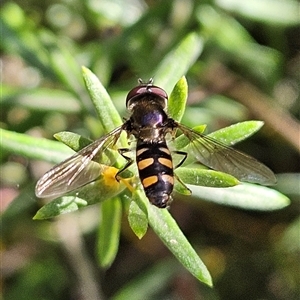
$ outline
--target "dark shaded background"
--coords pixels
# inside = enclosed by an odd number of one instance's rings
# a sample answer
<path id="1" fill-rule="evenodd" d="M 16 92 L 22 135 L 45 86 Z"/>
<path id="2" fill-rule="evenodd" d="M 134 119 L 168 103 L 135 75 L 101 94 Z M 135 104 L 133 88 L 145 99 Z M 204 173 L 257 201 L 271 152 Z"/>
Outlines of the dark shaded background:
<path id="1" fill-rule="evenodd" d="M 2 85 L 1 128 L 51 139 L 55 132 L 66 130 L 97 138 L 101 131 L 90 109 L 88 96 L 76 85 L 76 75 L 82 64 L 94 71 L 108 89 L 121 113 L 125 116 L 124 97 L 139 77 L 147 79 L 161 60 L 185 36 L 192 31 L 199 32 L 205 42 L 203 52 L 187 74 L 190 89 L 189 104 L 183 123 L 191 126 L 206 123 L 210 131 L 247 119 L 265 120 L 266 125 L 259 133 L 238 147 L 270 166 L 278 176 L 278 185 L 274 187 L 291 198 L 291 205 L 279 211 L 267 212 L 246 211 L 205 202 L 176 198 L 171 207 L 171 213 L 212 274 L 215 286 L 212 290 L 200 283 L 179 264 L 150 229 L 142 240 L 138 240 L 131 231 L 124 215 L 119 251 L 116 260 L 108 270 L 101 270 L 97 265 L 95 249 L 99 216 L 97 205 L 47 221 L 33 221 L 32 217 L 41 205 L 33 195 L 35 181 L 48 169 L 50 165 L 1 151 L 1 197 L 3 218 L 2 225 L 2 290 L 4 299 L 124 299 L 116 294 L 129 290 L 130 299 L 298 299 L 300 282 L 299 155 L 299 42 L 299 7 L 296 1 L 161 1 L 86 1 L 72 0 L 43 2 L 31 0 L 2 3 L 1 47 Z M 68 54 L 78 62 L 78 70 L 68 70 Z M 9 203 L 15 199 L 20 203 L 17 210 L 9 211 Z M 191 117 L 197 115 L 194 124 Z M 56 47 L 62 51 L 55 52 Z"/>

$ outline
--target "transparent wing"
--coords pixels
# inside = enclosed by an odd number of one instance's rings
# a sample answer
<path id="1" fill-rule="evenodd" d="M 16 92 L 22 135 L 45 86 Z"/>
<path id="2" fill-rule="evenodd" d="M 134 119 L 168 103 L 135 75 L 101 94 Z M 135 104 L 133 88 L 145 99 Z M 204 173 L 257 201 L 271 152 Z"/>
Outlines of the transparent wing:
<path id="1" fill-rule="evenodd" d="M 37 182 L 35 190 L 36 196 L 41 198 L 48 197 L 57 197 L 81 187 L 97 179 L 104 170 L 110 164 L 112 164 L 104 153 L 108 146 L 115 144 L 122 131 L 122 125 L 108 134 L 90 144 L 69 158 L 55 166 L 42 176 L 40 180 Z M 97 156 L 97 162 L 92 160 Z"/>
<path id="2" fill-rule="evenodd" d="M 240 180 L 265 185 L 271 185 L 276 183 L 276 178 L 273 172 L 267 167 L 252 157 L 249 156 L 215 140 L 214 139 L 196 132 L 185 126 L 176 122 L 177 126 L 190 141 L 189 147 L 190 147 L 192 153 L 198 161 L 210 168 L 230 174 Z"/>

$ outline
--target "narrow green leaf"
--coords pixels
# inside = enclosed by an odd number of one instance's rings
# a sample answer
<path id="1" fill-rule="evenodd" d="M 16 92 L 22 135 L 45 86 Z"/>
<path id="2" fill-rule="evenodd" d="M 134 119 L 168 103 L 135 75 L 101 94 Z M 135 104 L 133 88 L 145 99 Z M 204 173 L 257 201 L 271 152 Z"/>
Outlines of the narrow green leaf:
<path id="1" fill-rule="evenodd" d="M 9 152 L 25 156 L 29 158 L 44 160 L 53 163 L 58 163 L 62 161 L 74 153 L 71 149 L 62 144 L 62 143 L 45 139 L 37 138 L 24 134 L 8 131 L 4 129 L 0 129 L 0 147 L 5 150 Z"/>
<path id="2" fill-rule="evenodd" d="M 187 98 L 188 96 L 188 87 L 187 82 L 185 77 L 183 76 L 176 84 L 170 95 L 168 102 L 168 114 L 174 119 L 179 122 L 180 122 L 185 110 Z"/>
<path id="3" fill-rule="evenodd" d="M 104 268 L 108 268 L 113 262 L 116 256 L 118 250 L 119 244 L 121 224 L 122 209 L 122 205 L 121 201 L 118 197 L 114 197 L 108 201 L 104 201 L 101 205 L 101 217 L 98 229 L 97 253 L 97 257 L 99 265 Z"/>
<path id="4" fill-rule="evenodd" d="M 176 173 L 179 177 L 184 183 L 189 184 L 210 187 L 229 187 L 237 185 L 240 182 L 236 178 L 228 174 L 216 171 L 197 168 L 188 167 L 177 168 Z"/>
<path id="5" fill-rule="evenodd" d="M 72 212 L 77 210 L 81 207 L 87 206 L 87 202 L 83 199 L 79 198 L 75 196 L 65 196 L 56 199 L 50 202 L 45 205 L 40 209 L 38 211 L 33 218 L 35 220 L 41 220 L 50 218 L 63 214 Z"/>
<path id="6" fill-rule="evenodd" d="M 54 137 L 59 141 L 63 143 L 72 149 L 77 152 L 82 149 L 88 145 L 92 142 L 92 140 L 85 138 L 75 133 L 69 132 L 63 131 L 65 132 L 61 132 L 54 134 Z"/>
<path id="7" fill-rule="evenodd" d="M 146 234 L 148 227 L 148 220 L 147 216 L 144 211 L 142 211 L 136 203 L 135 201 L 131 201 L 130 204 L 128 214 L 128 218 L 129 224 L 131 228 L 137 237 L 140 239 Z M 135 195 L 136 194 L 132 195 L 135 196 Z"/>
<path id="8" fill-rule="evenodd" d="M 160 209 L 154 206 L 149 204 L 148 207 L 148 215 L 149 223 L 152 228 L 169 249 L 175 256 L 189 271 L 193 275 L 199 280 L 208 285 L 212 287 L 212 280 L 210 275 L 206 267 L 181 231 L 176 222 L 170 214 L 166 209 Z"/>
<path id="9" fill-rule="evenodd" d="M 123 123 L 121 118 L 114 105 L 109 95 L 106 90 L 100 82 L 96 75 L 92 73 L 88 68 L 82 67 L 83 75 L 84 80 L 88 91 L 101 123 L 107 133 L 119 126 Z"/>
<path id="10" fill-rule="evenodd" d="M 237 143 L 246 139 L 258 131 L 264 124 L 264 122 L 260 121 L 243 121 L 245 122 L 240 122 L 227 127 L 221 129 L 207 135 L 225 144 L 226 145 L 233 145 Z"/>
<path id="11" fill-rule="evenodd" d="M 299 4 L 297 1 L 289 0 L 259 0 L 245 1 L 241 2 L 240 0 L 217 0 L 216 3 L 221 7 L 231 13 L 240 15 L 248 19 L 278 26 L 294 26 L 300 23 L 299 14 Z"/>
<path id="12" fill-rule="evenodd" d="M 195 186 L 189 186 L 191 189 L 194 197 L 200 198 L 208 201 L 215 202 L 219 204 L 223 204 L 228 206 L 232 206 L 249 210 L 269 211 L 281 209 L 289 205 L 290 201 L 286 196 L 282 194 L 275 190 L 262 186 L 252 184 L 248 183 L 243 183 L 236 186 L 229 188 L 214 188 Z"/>
<path id="13" fill-rule="evenodd" d="M 164 58 L 154 73 L 154 78 L 155 82 L 164 88 L 169 95 L 178 80 L 187 73 L 187 72 L 202 52 L 203 47 L 203 43 L 202 39 L 199 35 L 195 33 L 191 33 L 184 38 L 179 45 Z"/>

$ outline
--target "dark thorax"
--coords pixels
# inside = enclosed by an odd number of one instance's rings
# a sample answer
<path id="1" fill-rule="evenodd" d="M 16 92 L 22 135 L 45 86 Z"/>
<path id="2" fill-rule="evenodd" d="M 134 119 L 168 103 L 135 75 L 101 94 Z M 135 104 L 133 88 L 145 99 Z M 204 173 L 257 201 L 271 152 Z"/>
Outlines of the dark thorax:
<path id="1" fill-rule="evenodd" d="M 138 104 L 136 104 L 132 110 L 132 114 L 129 120 L 127 121 L 126 130 L 136 137 L 137 139 L 146 143 L 157 143 L 165 141 L 165 136 L 170 130 L 169 126 L 167 126 L 170 120 L 158 101 L 152 96 L 148 96 L 142 98 L 138 100 Z"/>

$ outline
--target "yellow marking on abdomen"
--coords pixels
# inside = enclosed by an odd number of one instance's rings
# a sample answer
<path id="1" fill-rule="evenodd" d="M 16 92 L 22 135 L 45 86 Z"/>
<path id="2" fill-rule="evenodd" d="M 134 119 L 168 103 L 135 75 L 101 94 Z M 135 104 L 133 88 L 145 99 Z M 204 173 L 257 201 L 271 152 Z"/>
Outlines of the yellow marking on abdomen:
<path id="1" fill-rule="evenodd" d="M 165 174 L 161 176 L 164 182 L 168 182 L 172 185 L 174 185 L 174 178 L 172 176 Z"/>
<path id="2" fill-rule="evenodd" d="M 142 180 L 142 181 L 144 188 L 146 188 L 154 184 L 158 181 L 158 176 L 154 175 L 155 176 L 150 176 Z"/>
<path id="3" fill-rule="evenodd" d="M 168 148 L 162 147 L 160 147 L 159 150 L 169 155 L 171 154 Z"/>
<path id="4" fill-rule="evenodd" d="M 137 149 L 136 155 L 137 157 L 140 156 L 140 155 L 150 149 L 146 148 L 142 148 L 138 150 Z"/>
<path id="5" fill-rule="evenodd" d="M 152 158 L 146 158 L 148 159 L 144 159 L 138 162 L 138 169 L 141 170 L 145 169 L 146 168 L 154 163 L 154 159 Z"/>
<path id="6" fill-rule="evenodd" d="M 173 168 L 173 165 L 171 160 L 170 159 L 162 158 L 158 158 L 159 163 L 171 169 Z"/>

